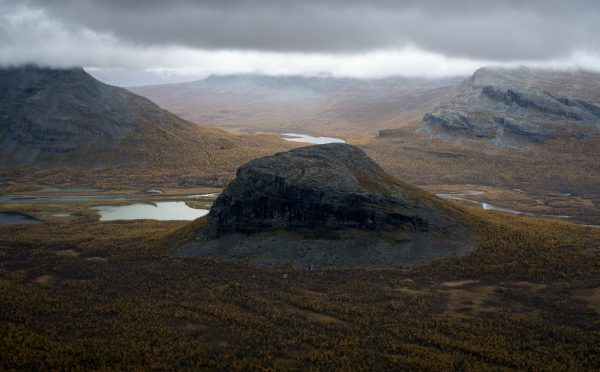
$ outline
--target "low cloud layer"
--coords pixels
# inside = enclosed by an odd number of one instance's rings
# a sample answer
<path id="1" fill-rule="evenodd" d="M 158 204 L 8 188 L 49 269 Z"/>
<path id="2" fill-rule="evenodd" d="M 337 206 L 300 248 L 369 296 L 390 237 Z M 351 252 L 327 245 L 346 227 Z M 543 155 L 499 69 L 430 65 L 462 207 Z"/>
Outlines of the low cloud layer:
<path id="1" fill-rule="evenodd" d="M 323 74 L 338 76 L 379 77 L 390 75 L 419 76 L 442 76 L 467 74 L 484 64 L 512 65 L 521 64 L 551 67 L 600 69 L 600 5 L 597 1 L 575 0 L 569 2 L 553 0 L 512 1 L 456 0 L 401 1 L 315 0 L 296 1 L 282 0 L 262 0 L 244 1 L 222 0 L 129 1 L 119 0 L 0 0 L 0 64 L 32 62 L 56 66 L 82 65 L 107 70 L 124 70 L 176 76 L 198 76 L 212 73 Z"/>
<path id="2" fill-rule="evenodd" d="M 351 53 L 412 46 L 450 56 L 480 59 L 508 60 L 521 59 L 556 58 L 583 49 L 598 48 L 600 43 L 600 2 L 592 0 L 505 0 L 501 1 L 471 0 L 420 0 L 399 1 L 381 0 L 367 1 L 345 0 L 304 1 L 290 0 L 256 0 L 252 1 L 210 0 L 177 0 L 173 1 L 143 0 L 41 0 L 30 2 L 66 24 L 82 26 L 103 33 L 111 33 L 120 39 L 137 44 L 150 45 L 170 44 L 205 49 L 236 49 L 284 52 Z"/>

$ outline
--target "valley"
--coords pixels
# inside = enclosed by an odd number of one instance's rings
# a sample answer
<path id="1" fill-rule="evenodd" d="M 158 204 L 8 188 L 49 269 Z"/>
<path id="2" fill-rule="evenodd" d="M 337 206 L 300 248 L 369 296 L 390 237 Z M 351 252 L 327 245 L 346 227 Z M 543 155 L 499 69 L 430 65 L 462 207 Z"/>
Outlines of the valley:
<path id="1" fill-rule="evenodd" d="M 127 136 L 104 142 L 104 135 L 58 143 L 60 148 L 84 141 L 73 153 L 54 150 L 55 139 L 41 147 L 34 160 L 18 155 L 36 145 L 23 140 L 48 135 L 31 124 L 25 132 L 3 133 L 13 152 L 5 151 L 0 182 L 0 265 L 0 368 L 35 369 L 235 368 L 320 369 L 348 368 L 387 369 L 551 369 L 566 365 L 583 371 L 597 367 L 600 253 L 600 150 L 594 129 L 588 123 L 557 136 L 558 121 L 542 140 L 517 132 L 486 131 L 500 122 L 481 118 L 482 92 L 470 90 L 469 80 L 400 81 L 382 82 L 213 77 L 206 95 L 222 114 L 194 124 L 166 111 L 156 111 L 159 121 L 140 116 L 146 123 Z M 469 113 L 465 131 L 427 119 L 428 112 L 443 118 L 440 109 Z M 531 108 L 503 102 L 485 109 L 524 118 Z M 78 72 L 70 78 L 91 89 L 97 83 Z M 200 83 L 189 83 L 191 91 L 176 99 L 184 104 Z M 126 99 L 143 102 L 151 110 L 163 110 L 137 96 Z M 150 87 L 166 93 L 177 86 Z M 240 79 L 247 85 L 243 94 L 237 91 Z M 26 116 L 42 127 L 48 123 Z M 343 111 L 353 120 L 339 120 Z M 111 117 L 112 111 L 92 116 Z M 239 106 L 236 114 L 227 105 Z"/>
<path id="2" fill-rule="evenodd" d="M 410 183 L 423 186 L 476 184 L 504 190 L 506 198 L 514 188 L 535 195 L 554 193 L 568 194 L 587 200 L 584 220 L 596 223 L 600 217 L 599 201 L 600 195 L 600 132 L 592 117 L 598 100 L 597 89 L 600 85 L 598 74 L 585 72 L 563 72 L 529 69 L 510 70 L 481 68 L 468 79 L 356 80 L 292 77 L 234 76 L 215 76 L 196 82 L 132 88 L 136 92 L 156 100 L 173 111 L 195 122 L 250 132 L 272 132 L 272 126 L 298 131 L 298 127 L 312 135 L 336 137 L 360 146 L 388 172 Z M 470 123 L 462 129 L 454 121 L 444 126 L 430 118 L 442 112 L 468 112 Z M 527 92 L 528 96 L 520 103 L 494 100 L 483 91 L 486 86 L 498 91 Z M 525 128 L 547 131 L 543 138 L 531 132 L 501 128 L 498 117 L 506 117 Z M 210 112 L 217 109 L 221 112 L 208 117 L 195 116 L 194 112 Z M 234 117 L 244 112 L 243 125 L 233 125 L 241 120 Z M 503 205 L 520 202 L 517 195 Z M 573 111 L 571 116 L 557 113 Z"/>
<path id="3" fill-rule="evenodd" d="M 453 85 L 461 80 L 456 78 L 432 79 L 407 78 L 371 79 L 345 79 L 293 76 L 285 77 L 254 75 L 214 75 L 202 80 L 185 83 L 150 86 L 128 87 L 132 92 L 146 97 L 182 117 L 195 123 L 246 132 L 288 132 L 341 138 L 347 141 L 375 137 L 379 130 L 390 128 L 395 123 L 419 119 L 423 112 L 434 108 L 437 102 L 450 93 Z"/>
<path id="4" fill-rule="evenodd" d="M 270 0 L 84 1 L 0 0 L 0 371 L 600 371 L 600 2 L 587 0 L 422 1 L 282 1 Z"/>
<path id="5" fill-rule="evenodd" d="M 0 195 L 0 213 L 25 213 L 25 217 L 7 216 L 5 222 L 0 221 L 0 224 L 18 222 L 31 214 L 36 220 L 53 221 L 60 219 L 87 221 L 96 220 L 88 213 L 89 209 L 94 208 L 102 204 L 108 204 L 114 207 L 145 204 L 149 206 L 159 203 L 183 203 L 200 211 L 209 210 L 214 200 L 223 189 L 213 187 L 173 188 L 158 189 L 162 193 L 150 193 L 135 189 L 127 190 L 104 191 L 97 189 L 74 188 L 67 188 L 45 187 L 49 189 L 58 191 L 44 192 L 42 188 L 34 191 L 24 191 Z M 489 210 L 498 210 L 513 214 L 546 218 L 556 218 L 580 224 L 594 226 L 599 224 L 597 200 L 559 193 L 539 194 L 531 194 L 519 189 L 501 189 L 483 185 L 467 184 L 442 184 L 440 185 L 424 185 L 422 188 L 444 199 L 450 199 L 466 205 L 476 205 Z M 161 216 L 159 210 L 155 210 L 156 216 Z"/>

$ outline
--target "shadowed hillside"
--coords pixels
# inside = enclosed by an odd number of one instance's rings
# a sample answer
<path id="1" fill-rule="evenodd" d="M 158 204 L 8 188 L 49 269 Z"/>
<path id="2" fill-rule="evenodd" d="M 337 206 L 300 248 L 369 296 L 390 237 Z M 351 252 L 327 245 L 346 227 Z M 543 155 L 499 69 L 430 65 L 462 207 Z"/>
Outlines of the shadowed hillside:
<path id="1" fill-rule="evenodd" d="M 288 143 L 271 136 L 234 135 L 218 129 L 197 126 L 159 107 L 150 101 L 126 90 L 100 83 L 80 68 L 66 69 L 48 69 L 32 66 L 0 69 L 0 114 L 2 118 L 0 132 L 0 171 L 7 178 L 25 179 L 35 173 L 38 181 L 67 182 L 74 177 L 80 181 L 101 182 L 111 179 L 113 184 L 137 182 L 148 183 L 178 182 L 221 183 L 231 175 L 240 164 L 250 158 L 268 154 L 290 147 Z"/>

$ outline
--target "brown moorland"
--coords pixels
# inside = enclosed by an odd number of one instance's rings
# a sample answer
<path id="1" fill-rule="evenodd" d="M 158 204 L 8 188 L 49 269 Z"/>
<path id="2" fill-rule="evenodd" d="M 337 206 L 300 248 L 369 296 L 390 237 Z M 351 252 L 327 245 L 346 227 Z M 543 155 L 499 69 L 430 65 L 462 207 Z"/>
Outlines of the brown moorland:
<path id="1" fill-rule="evenodd" d="M 567 365 L 575 369 L 595 369 L 600 363 L 597 345 L 600 340 L 597 293 L 600 286 L 600 230 L 557 221 L 512 216 L 456 205 L 470 214 L 480 237 L 477 249 L 463 256 L 438 261 L 411 269 L 400 267 L 336 270 L 298 270 L 284 265 L 264 270 L 242 262 L 171 258 L 172 249 L 206 223 L 204 217 L 191 223 L 142 221 L 126 222 L 51 222 L 35 225 L 0 225 L 0 235 L 7 238 L 0 243 L 0 346 L 0 369 L 52 368 L 121 369 L 144 368 L 229 368 L 234 369 L 315 367 L 320 368 L 495 369 L 554 369 Z"/>

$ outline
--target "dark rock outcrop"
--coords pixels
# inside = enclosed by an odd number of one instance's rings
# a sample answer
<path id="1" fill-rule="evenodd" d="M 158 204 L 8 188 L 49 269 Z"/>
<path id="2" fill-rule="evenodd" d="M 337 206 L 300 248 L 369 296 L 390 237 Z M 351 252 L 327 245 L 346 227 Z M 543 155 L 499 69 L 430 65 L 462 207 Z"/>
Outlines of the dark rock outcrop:
<path id="1" fill-rule="evenodd" d="M 460 222 L 460 211 L 454 209 L 435 197 L 417 188 L 405 184 L 388 175 L 359 148 L 345 144 L 329 144 L 302 148 L 252 161 L 239 168 L 236 178 L 217 199 L 208 216 L 208 228 L 198 231 L 198 241 L 181 249 L 180 254 L 207 254 L 219 257 L 232 255 L 262 260 L 263 263 L 284 259 L 303 265 L 324 265 L 323 257 L 336 251 L 337 258 L 328 264 L 344 266 L 350 265 L 408 263 L 440 257 L 462 251 L 472 246 L 468 229 Z"/>
<path id="2" fill-rule="evenodd" d="M 434 113 L 428 113 L 424 115 L 423 120 L 426 122 L 439 125 L 445 129 L 451 131 L 459 130 L 460 131 L 467 131 L 471 130 L 473 126 L 472 119 L 463 113 L 459 112 L 445 111 Z"/>
<path id="3" fill-rule="evenodd" d="M 543 130 L 537 125 L 525 122 L 518 122 L 509 118 L 503 117 L 494 117 L 493 121 L 503 127 L 505 131 L 522 137 L 531 142 L 541 142 L 543 139 Z"/>
<path id="4" fill-rule="evenodd" d="M 483 87 L 482 94 L 491 99 L 507 105 L 517 105 L 520 107 L 536 110 L 543 114 L 550 114 L 564 117 L 564 119 L 581 121 L 583 119 L 581 115 L 567 109 L 571 105 L 568 105 L 570 99 L 556 99 L 550 95 L 545 96 L 525 92 L 521 92 L 511 89 L 499 89 L 491 86 Z"/>

